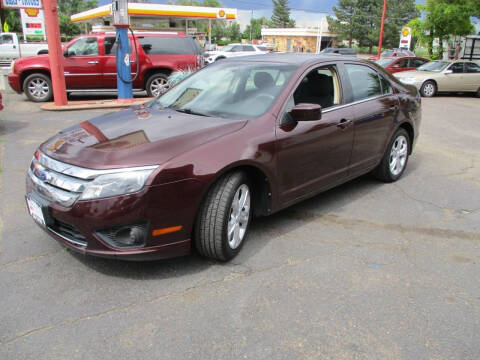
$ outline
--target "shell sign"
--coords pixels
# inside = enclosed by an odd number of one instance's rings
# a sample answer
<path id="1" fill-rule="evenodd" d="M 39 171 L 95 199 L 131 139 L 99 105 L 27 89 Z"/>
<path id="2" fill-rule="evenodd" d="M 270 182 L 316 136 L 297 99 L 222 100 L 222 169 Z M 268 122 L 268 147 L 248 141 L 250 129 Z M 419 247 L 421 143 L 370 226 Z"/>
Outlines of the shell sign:
<path id="1" fill-rule="evenodd" d="M 405 28 L 402 28 L 400 40 L 399 48 L 403 48 L 410 49 L 411 39 L 411 28 L 407 27 L 403 27 Z"/>
<path id="2" fill-rule="evenodd" d="M 226 17 L 226 13 L 225 10 L 221 9 L 220 9 L 217 14 L 217 18 L 224 18 Z"/>
<path id="3" fill-rule="evenodd" d="M 37 8 L 26 8 L 28 9 L 24 9 L 25 13 L 30 17 L 37 17 L 39 13 L 39 9 Z"/>

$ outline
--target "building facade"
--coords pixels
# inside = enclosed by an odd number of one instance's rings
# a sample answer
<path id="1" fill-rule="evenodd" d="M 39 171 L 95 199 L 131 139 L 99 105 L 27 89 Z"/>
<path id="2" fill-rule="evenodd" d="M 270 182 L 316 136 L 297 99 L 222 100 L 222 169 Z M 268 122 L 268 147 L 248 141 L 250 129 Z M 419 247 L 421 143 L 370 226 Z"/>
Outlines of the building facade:
<path id="1" fill-rule="evenodd" d="M 312 28 L 262 28 L 262 38 L 263 42 L 269 44 L 275 51 L 282 52 L 298 52 L 315 53 L 327 47 L 337 47 L 337 35 L 333 34 L 328 31 L 328 26 L 325 21 L 322 27 Z"/>

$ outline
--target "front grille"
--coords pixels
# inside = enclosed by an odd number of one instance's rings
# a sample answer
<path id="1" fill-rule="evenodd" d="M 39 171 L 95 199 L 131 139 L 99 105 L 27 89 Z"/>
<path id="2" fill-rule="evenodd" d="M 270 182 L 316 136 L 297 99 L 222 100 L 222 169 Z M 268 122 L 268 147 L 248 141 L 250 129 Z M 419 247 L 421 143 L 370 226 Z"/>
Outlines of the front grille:
<path id="1" fill-rule="evenodd" d="M 73 168 L 71 165 L 55 161 L 37 151 L 32 161 L 29 171 L 29 176 L 37 192 L 48 200 L 67 207 L 71 206 L 77 200 L 84 189 L 86 184 L 91 180 L 84 179 L 77 177 L 65 173 L 65 169 Z"/>
<path id="2" fill-rule="evenodd" d="M 86 246 L 87 242 L 86 237 L 78 230 L 73 226 L 54 219 L 53 225 L 49 226 L 49 229 L 66 240 L 73 243 L 77 245 Z"/>

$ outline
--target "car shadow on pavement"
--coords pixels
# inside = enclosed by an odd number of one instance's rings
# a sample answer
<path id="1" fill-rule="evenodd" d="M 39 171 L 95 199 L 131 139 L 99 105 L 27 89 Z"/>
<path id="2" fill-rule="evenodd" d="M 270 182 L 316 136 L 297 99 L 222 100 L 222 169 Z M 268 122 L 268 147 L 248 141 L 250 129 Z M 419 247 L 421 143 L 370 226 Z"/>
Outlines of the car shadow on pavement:
<path id="1" fill-rule="evenodd" d="M 141 280 L 173 278 L 202 272 L 213 266 L 227 267 L 241 266 L 248 262 L 248 259 L 256 255 L 276 237 L 293 231 L 309 222 L 315 221 L 325 215 L 341 212 L 343 207 L 365 196 L 382 186 L 391 186 L 375 179 L 371 174 L 367 174 L 280 211 L 270 216 L 256 218 L 252 224 L 248 238 L 238 256 L 230 262 L 221 262 L 201 257 L 193 248 L 191 255 L 172 259 L 151 261 L 137 262 L 86 256 L 69 251 L 71 256 L 87 267 L 93 270 L 109 276 Z M 403 179 L 413 175 L 418 165 L 418 158 L 409 160 L 409 165 L 403 175 Z"/>

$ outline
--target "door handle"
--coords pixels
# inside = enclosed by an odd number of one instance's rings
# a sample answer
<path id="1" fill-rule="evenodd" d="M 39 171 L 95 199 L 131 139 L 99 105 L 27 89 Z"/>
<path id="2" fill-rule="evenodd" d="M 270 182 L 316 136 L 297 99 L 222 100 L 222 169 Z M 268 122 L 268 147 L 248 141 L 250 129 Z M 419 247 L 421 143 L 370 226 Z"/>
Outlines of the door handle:
<path id="1" fill-rule="evenodd" d="M 88 61 L 88 64 L 97 64 L 100 62 L 98 61 Z"/>
<path id="2" fill-rule="evenodd" d="M 341 119 L 337 125 L 337 127 L 341 128 L 342 130 L 347 128 L 348 127 L 353 124 L 353 120 Z"/>

